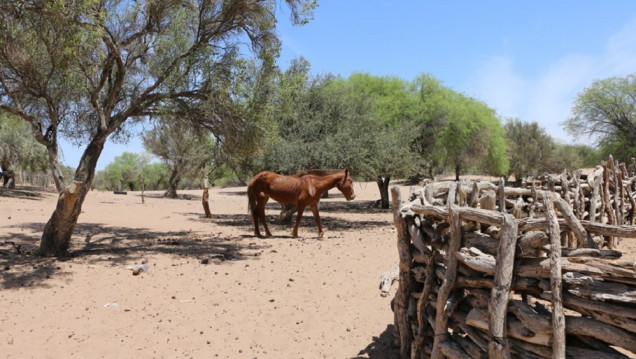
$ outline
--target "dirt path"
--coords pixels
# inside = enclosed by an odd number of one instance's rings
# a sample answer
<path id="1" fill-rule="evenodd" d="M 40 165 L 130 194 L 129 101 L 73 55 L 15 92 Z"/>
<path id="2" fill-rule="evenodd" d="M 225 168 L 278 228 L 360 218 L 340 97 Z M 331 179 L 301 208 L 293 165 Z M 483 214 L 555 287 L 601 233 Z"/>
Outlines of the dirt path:
<path id="1" fill-rule="evenodd" d="M 328 239 L 318 240 L 311 212 L 304 216 L 298 239 L 289 238 L 291 227 L 271 226 L 273 238 L 263 239 L 253 238 L 244 187 L 211 190 L 212 219 L 204 219 L 200 199 L 201 191 L 184 191 L 192 200 L 171 200 L 159 198 L 159 193 L 150 193 L 143 205 L 138 191 L 122 195 L 95 191 L 88 194 L 72 243 L 73 257 L 64 261 L 0 254 L 1 285 L 0 298 L 0 352 L 4 358 L 338 358 L 394 358 L 398 354 L 391 344 L 393 315 L 389 307 L 390 297 L 380 297 L 378 287 L 380 275 L 398 262 L 391 212 L 372 208 L 371 203 L 379 197 L 375 183 L 357 183 L 357 200 L 347 203 L 336 190 L 321 203 L 321 216 Z M 39 191 L 40 196 L 0 197 L 0 251 L 15 253 L 15 247 L 4 242 L 13 241 L 24 252 L 35 251 L 39 242 L 39 236 L 55 205 L 55 195 Z M 269 204 L 267 214 L 271 222 L 278 216 L 279 204 Z M 129 266 L 145 264 L 149 270 L 134 276 Z"/>

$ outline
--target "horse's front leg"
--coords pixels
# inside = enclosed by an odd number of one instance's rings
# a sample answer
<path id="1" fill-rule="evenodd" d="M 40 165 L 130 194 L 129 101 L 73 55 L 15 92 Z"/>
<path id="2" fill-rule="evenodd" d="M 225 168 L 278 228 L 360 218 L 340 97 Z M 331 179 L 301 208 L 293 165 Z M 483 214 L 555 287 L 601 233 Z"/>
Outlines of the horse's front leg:
<path id="1" fill-rule="evenodd" d="M 305 205 L 298 205 L 297 217 L 296 218 L 295 225 L 294 227 L 291 235 L 295 238 L 298 237 L 298 230 L 302 217 L 305 207 Z"/>
<path id="2" fill-rule="evenodd" d="M 318 208 L 318 204 L 315 204 L 310 207 L 312 211 L 318 230 L 318 234 L 319 238 L 324 238 L 324 233 L 321 227 L 321 221 L 319 215 Z"/>

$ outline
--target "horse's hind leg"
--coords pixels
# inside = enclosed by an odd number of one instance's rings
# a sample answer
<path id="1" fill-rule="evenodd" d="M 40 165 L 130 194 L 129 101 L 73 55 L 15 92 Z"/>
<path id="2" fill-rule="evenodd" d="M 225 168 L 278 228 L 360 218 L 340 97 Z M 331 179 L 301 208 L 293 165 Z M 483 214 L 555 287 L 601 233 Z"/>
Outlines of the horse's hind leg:
<path id="1" fill-rule="evenodd" d="M 294 228 L 291 235 L 295 238 L 298 237 L 298 230 L 302 217 L 305 207 L 304 205 L 300 205 L 299 203 L 298 208 L 297 215 Z"/>
<path id="2" fill-rule="evenodd" d="M 257 209 L 258 215 L 263 225 L 265 230 L 265 234 L 267 237 L 271 237 L 272 235 L 268 228 L 266 219 L 265 214 L 265 207 L 269 198 L 265 197 L 266 198 L 260 198 L 258 204 Z"/>
<path id="3" fill-rule="evenodd" d="M 319 215 L 318 209 L 318 205 L 316 204 L 314 205 L 312 205 L 311 208 L 318 230 L 318 234 L 319 238 L 324 238 L 324 233 L 321 227 L 321 221 Z"/>
<path id="4" fill-rule="evenodd" d="M 251 213 L 253 225 L 254 225 L 254 235 L 257 237 L 262 237 L 262 236 L 259 229 L 259 218 L 258 207 L 253 209 Z"/>

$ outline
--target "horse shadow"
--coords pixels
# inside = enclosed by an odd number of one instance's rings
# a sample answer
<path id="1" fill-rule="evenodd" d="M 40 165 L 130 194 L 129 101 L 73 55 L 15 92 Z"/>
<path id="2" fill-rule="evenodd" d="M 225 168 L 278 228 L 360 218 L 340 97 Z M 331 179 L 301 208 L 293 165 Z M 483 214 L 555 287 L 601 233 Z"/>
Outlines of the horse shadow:
<path id="1" fill-rule="evenodd" d="M 394 324 L 389 324 L 383 332 L 378 336 L 374 336 L 371 343 L 370 343 L 363 349 L 358 352 L 357 356 L 351 357 L 351 359 L 386 359 L 399 358 L 399 347 L 396 347 L 394 343 Z"/>

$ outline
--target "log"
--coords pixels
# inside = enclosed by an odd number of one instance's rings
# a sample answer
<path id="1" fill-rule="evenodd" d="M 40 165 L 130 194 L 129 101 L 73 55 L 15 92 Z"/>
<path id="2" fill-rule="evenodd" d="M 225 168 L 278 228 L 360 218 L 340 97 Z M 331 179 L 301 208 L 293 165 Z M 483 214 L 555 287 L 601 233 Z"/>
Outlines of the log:
<path id="1" fill-rule="evenodd" d="M 563 312 L 562 293 L 561 250 L 553 250 L 550 254 L 550 278 L 552 297 L 552 326 L 553 332 L 552 349 L 553 351 L 552 358 L 565 358 L 566 353 L 565 342 L 565 320 Z M 553 197 L 545 196 L 543 199 L 546 210 L 545 215 L 547 220 L 550 224 L 549 233 L 551 248 L 560 248 L 560 230 L 558 221 L 553 206 Z"/>
<path id="2" fill-rule="evenodd" d="M 498 263 L 494 275 L 494 279 L 489 306 L 489 329 L 490 339 L 488 348 L 489 358 L 510 358 L 509 347 L 506 338 L 506 329 L 507 307 L 511 288 L 517 237 L 517 225 L 513 216 L 505 213 L 501 232 L 501 236 L 497 255 Z"/>
<path id="3" fill-rule="evenodd" d="M 386 297 L 388 294 L 393 283 L 399 279 L 399 265 L 396 265 L 392 270 L 384 272 L 381 276 L 381 279 L 379 288 L 381 292 L 381 296 Z"/>
<path id="4" fill-rule="evenodd" d="M 455 257 L 461 262 L 470 268 L 489 275 L 494 275 L 496 266 L 495 258 L 493 256 L 483 253 L 479 249 L 475 248 L 465 248 L 465 247 L 454 253 Z"/>
<path id="5" fill-rule="evenodd" d="M 595 243 L 589 238 L 585 229 L 581 224 L 572 211 L 572 210 L 566 201 L 562 199 L 557 197 L 553 197 L 552 199 L 556 205 L 568 225 L 570 230 L 574 233 L 577 239 L 578 247 L 597 248 Z"/>
<path id="6" fill-rule="evenodd" d="M 461 245 L 461 224 L 459 212 L 454 211 L 452 205 L 449 205 L 451 234 L 447 256 L 448 256 L 446 272 L 446 276 L 439 290 L 437 301 L 437 310 L 435 322 L 435 334 L 433 348 L 431 355 L 431 359 L 441 359 L 440 346 L 441 342 L 445 341 L 448 334 L 447 324 L 448 320 L 448 314 L 445 309 L 445 304 L 454 286 L 457 272 L 457 257 L 453 254 L 457 252 Z"/>
<path id="7" fill-rule="evenodd" d="M 427 325 L 426 304 L 428 303 L 428 299 L 435 285 L 435 263 L 433 258 L 432 260 L 425 270 L 426 272 L 423 290 L 417 304 L 417 311 L 418 329 L 413 342 L 413 348 L 411 352 L 411 359 L 417 359 L 424 345 L 426 339 L 425 332 L 426 328 L 434 328 L 434 327 Z"/>
<path id="8" fill-rule="evenodd" d="M 521 325 L 521 321 L 515 320 L 507 320 L 507 331 L 508 337 L 512 337 L 531 343 L 539 345 L 548 346 L 551 344 L 551 336 L 545 333 L 535 333 L 525 328 Z M 484 309 L 472 308 L 466 316 L 466 323 L 471 326 L 486 331 L 488 330 L 488 311 Z"/>
<path id="9" fill-rule="evenodd" d="M 499 241 L 492 237 L 482 233 L 478 232 L 471 232 L 469 233 L 465 233 L 463 237 L 463 242 L 462 246 L 467 248 L 474 247 L 485 253 L 492 255 L 496 255 Z"/>
<path id="10" fill-rule="evenodd" d="M 400 283 L 395 298 L 394 311 L 396 314 L 396 326 L 399 334 L 400 354 L 400 359 L 409 359 L 412 340 L 412 333 L 407 315 L 409 300 L 411 289 L 411 274 L 410 270 L 412 259 L 410 252 L 410 242 L 406 228 L 406 224 L 400 214 L 401 203 L 402 204 L 400 191 L 398 187 L 391 188 L 392 200 L 392 208 L 394 215 L 394 223 L 397 234 L 397 243 L 399 258 L 399 279 Z"/>
<path id="11" fill-rule="evenodd" d="M 628 350 L 636 354 L 636 335 L 631 334 L 623 329 L 589 318 L 583 317 L 577 317 L 567 316 L 565 321 L 568 334 L 583 335 L 599 339 L 611 344 Z"/>

